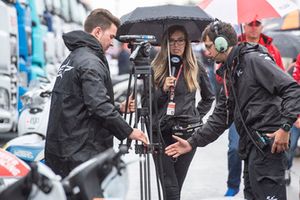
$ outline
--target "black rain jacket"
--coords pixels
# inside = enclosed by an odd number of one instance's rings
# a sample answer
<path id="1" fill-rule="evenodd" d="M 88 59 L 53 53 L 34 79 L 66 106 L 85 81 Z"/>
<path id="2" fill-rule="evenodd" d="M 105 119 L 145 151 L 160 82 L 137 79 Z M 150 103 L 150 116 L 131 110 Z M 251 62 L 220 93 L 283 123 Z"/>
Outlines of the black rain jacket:
<path id="1" fill-rule="evenodd" d="M 118 109 L 114 104 L 113 89 L 111 81 L 109 67 L 101 45 L 92 35 L 82 31 L 73 31 L 62 36 L 66 45 L 71 52 L 67 59 L 64 61 L 59 70 L 52 94 L 50 113 L 46 141 L 46 147 L 45 152 L 63 158 L 67 157 L 71 160 L 83 162 L 103 151 L 113 146 L 113 135 L 122 140 L 129 136 L 133 129 L 129 126 L 119 113 Z"/>
<path id="2" fill-rule="evenodd" d="M 206 124 L 193 135 L 188 141 L 194 149 L 197 146 L 202 147 L 216 140 L 231 124 L 233 120 L 240 136 L 239 146 L 240 158 L 245 159 L 250 149 L 253 145 L 242 124 L 238 109 L 233 96 L 231 84 L 235 90 L 237 97 L 239 107 L 247 128 L 251 131 L 259 131 L 265 133 L 272 133 L 279 129 L 282 124 L 286 123 L 293 124 L 297 118 L 297 116 L 300 112 L 300 87 L 291 77 L 276 66 L 276 64 L 269 55 L 264 47 L 258 45 L 246 43 L 242 43 L 234 47 L 230 53 L 226 62 L 218 72 L 223 77 L 225 70 L 231 77 L 232 83 L 228 82 L 229 76 L 226 77 L 229 94 L 228 104 L 227 104 L 223 86 L 221 91 L 220 100 L 216 106 L 213 113 L 209 118 Z M 229 112 L 229 120 L 227 125 L 227 105 Z M 231 68 L 231 73 L 227 70 Z"/>
<path id="3" fill-rule="evenodd" d="M 188 121 L 194 121 L 202 122 L 202 118 L 207 114 L 210 109 L 215 98 L 213 94 L 206 70 L 202 66 L 202 64 L 198 63 L 198 82 L 200 89 L 201 98 L 196 107 L 196 90 L 191 92 L 188 89 L 187 84 L 184 78 L 183 69 L 176 83 L 175 90 L 175 94 L 174 101 L 176 105 L 174 117 L 178 117 L 183 116 Z M 154 131 L 157 131 L 157 125 L 165 126 L 164 123 L 170 123 L 170 120 L 172 120 L 173 116 L 167 116 L 166 114 L 169 101 L 169 92 L 163 92 L 163 85 L 155 90 L 156 94 L 156 101 L 158 110 L 156 115 L 154 112 L 154 121 L 156 122 L 154 127 Z M 175 72 L 176 76 L 178 74 L 179 68 L 177 68 Z M 162 122 L 157 123 L 159 119 Z"/>

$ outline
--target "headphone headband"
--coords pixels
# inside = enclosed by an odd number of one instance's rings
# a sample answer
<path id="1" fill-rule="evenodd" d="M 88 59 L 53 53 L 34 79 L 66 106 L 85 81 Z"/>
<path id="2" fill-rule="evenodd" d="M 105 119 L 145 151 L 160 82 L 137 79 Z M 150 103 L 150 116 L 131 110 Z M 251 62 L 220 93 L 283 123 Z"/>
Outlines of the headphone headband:
<path id="1" fill-rule="evenodd" d="M 215 40 L 214 38 L 214 43 L 216 50 L 220 53 L 225 53 L 223 52 L 227 51 L 228 47 L 228 41 L 225 36 L 224 36 L 220 34 L 221 31 L 220 26 L 220 22 L 217 18 L 213 23 L 212 21 L 211 27 L 211 31 L 215 33 L 216 35 Z"/>
<path id="2" fill-rule="evenodd" d="M 215 20 L 212 24 L 212 27 L 211 27 L 213 31 L 214 32 L 215 32 L 218 37 L 219 35 L 219 20 Z"/>

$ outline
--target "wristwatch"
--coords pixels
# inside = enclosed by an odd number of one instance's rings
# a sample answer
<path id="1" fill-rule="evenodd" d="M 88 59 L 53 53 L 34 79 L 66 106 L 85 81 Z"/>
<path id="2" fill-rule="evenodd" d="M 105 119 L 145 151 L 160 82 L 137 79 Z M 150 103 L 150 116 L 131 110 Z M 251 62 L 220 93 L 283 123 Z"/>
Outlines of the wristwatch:
<path id="1" fill-rule="evenodd" d="M 283 123 L 285 124 L 282 124 L 280 128 L 282 128 L 284 131 L 289 132 L 291 128 L 291 125 L 287 123 Z"/>

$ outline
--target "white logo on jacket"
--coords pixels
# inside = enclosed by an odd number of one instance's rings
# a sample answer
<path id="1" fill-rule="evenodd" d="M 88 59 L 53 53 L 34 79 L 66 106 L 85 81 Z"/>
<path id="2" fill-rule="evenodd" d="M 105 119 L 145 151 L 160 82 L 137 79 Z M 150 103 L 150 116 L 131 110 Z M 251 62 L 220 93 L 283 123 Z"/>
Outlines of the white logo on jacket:
<path id="1" fill-rule="evenodd" d="M 240 69 L 236 72 L 238 77 L 240 77 L 243 73 L 244 72 Z"/>
<path id="2" fill-rule="evenodd" d="M 267 196 L 266 200 L 277 200 L 279 199 L 274 196 L 270 197 L 272 196 Z"/>
<path id="3" fill-rule="evenodd" d="M 273 61 L 271 60 L 273 59 L 269 58 L 271 57 L 266 54 L 259 54 L 259 56 L 264 57 L 265 60 Z"/>
<path id="4" fill-rule="evenodd" d="M 57 77 L 61 77 L 62 79 L 63 74 L 68 71 L 72 70 L 74 67 L 73 67 L 69 65 L 68 65 L 70 61 L 70 59 L 66 64 L 62 65 L 59 69 Z"/>

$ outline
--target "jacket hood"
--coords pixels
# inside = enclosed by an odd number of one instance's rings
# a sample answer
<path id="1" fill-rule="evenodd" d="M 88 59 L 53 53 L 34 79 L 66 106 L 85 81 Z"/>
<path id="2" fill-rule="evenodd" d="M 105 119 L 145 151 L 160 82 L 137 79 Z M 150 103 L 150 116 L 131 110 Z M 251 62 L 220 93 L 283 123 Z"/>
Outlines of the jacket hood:
<path id="1" fill-rule="evenodd" d="M 216 72 L 219 76 L 223 77 L 225 70 L 231 66 L 233 62 L 236 58 L 239 58 L 245 54 L 248 53 L 256 51 L 263 53 L 268 54 L 268 50 L 264 47 L 258 44 L 245 42 L 242 42 L 237 45 L 233 46 L 233 47 L 226 60 Z M 271 58 L 272 60 L 272 57 Z"/>
<path id="2" fill-rule="evenodd" d="M 273 40 L 272 38 L 262 33 L 260 35 L 259 44 L 261 44 L 265 46 L 271 45 L 271 44 Z M 239 36 L 238 39 L 239 42 L 246 42 L 246 36 L 247 35 L 243 34 Z"/>
<path id="3" fill-rule="evenodd" d="M 70 51 L 72 51 L 80 47 L 88 47 L 99 53 L 104 53 L 101 45 L 97 40 L 95 37 L 88 33 L 83 31 L 73 31 L 65 34 L 63 34 L 63 39 L 65 44 Z"/>

